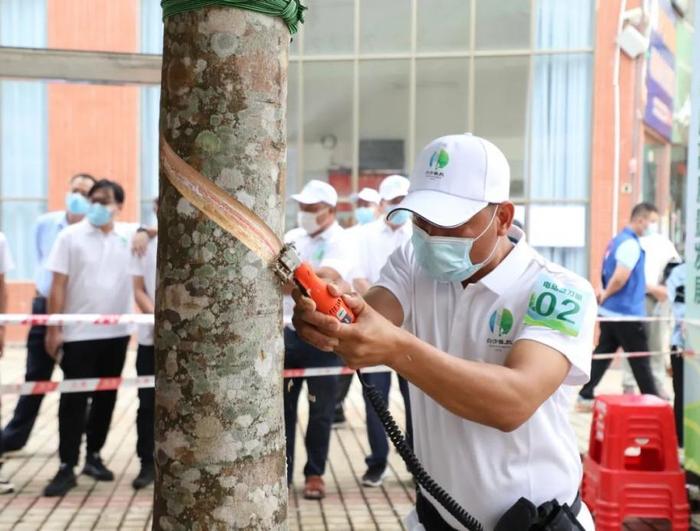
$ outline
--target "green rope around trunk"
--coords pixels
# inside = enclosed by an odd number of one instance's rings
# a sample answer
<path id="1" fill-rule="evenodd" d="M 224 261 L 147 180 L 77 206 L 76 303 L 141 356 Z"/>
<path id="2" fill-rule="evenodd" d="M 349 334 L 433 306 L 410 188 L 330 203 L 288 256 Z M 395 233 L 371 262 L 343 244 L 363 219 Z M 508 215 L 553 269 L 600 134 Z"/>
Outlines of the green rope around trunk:
<path id="1" fill-rule="evenodd" d="M 291 34 L 295 34 L 298 28 L 298 23 L 303 23 L 303 11 L 307 8 L 301 4 L 301 0 L 161 0 L 161 4 L 164 19 L 173 15 L 214 5 L 232 7 L 248 10 L 273 16 L 278 16 L 282 18 L 288 27 Z"/>

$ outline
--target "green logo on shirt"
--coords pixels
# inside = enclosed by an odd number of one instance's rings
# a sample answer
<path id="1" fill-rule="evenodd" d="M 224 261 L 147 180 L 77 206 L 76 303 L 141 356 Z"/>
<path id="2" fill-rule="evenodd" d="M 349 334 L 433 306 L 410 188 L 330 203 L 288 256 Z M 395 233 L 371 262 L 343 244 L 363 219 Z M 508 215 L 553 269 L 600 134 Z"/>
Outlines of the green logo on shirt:
<path id="1" fill-rule="evenodd" d="M 492 334 L 495 334 L 499 336 L 504 336 L 511 332 L 514 321 L 512 312 L 505 308 L 503 309 L 494 311 L 489 320 L 489 328 Z"/>

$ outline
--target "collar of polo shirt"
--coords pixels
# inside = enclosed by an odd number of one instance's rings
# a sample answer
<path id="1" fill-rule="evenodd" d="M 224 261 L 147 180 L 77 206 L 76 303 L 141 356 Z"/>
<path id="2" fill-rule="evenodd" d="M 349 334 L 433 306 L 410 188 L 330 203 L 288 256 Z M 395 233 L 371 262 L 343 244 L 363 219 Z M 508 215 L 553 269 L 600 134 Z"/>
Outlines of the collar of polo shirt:
<path id="1" fill-rule="evenodd" d="M 517 240 L 517 243 L 508 255 L 491 271 L 479 281 L 490 290 L 498 294 L 503 294 L 518 280 L 529 265 L 532 259 L 532 253 L 526 245 L 524 232 L 516 226 L 512 226 L 507 235 Z"/>

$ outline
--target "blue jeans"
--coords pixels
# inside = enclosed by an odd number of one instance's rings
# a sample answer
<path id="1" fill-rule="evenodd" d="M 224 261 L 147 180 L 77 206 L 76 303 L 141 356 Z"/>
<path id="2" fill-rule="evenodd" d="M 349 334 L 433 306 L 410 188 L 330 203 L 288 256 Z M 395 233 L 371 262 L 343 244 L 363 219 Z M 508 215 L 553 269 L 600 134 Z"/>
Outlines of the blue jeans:
<path id="1" fill-rule="evenodd" d="M 365 460 L 368 468 L 377 467 L 386 468 L 389 450 L 388 439 L 382 423 L 367 397 L 363 385 L 363 396 L 365 400 L 365 405 L 367 424 L 367 434 L 370 447 L 370 453 Z M 389 393 L 391 384 L 391 373 L 369 373 L 361 375 L 367 385 L 374 386 L 381 394 L 384 400 L 388 404 Z M 406 415 L 406 439 L 412 448 L 412 428 L 410 402 L 408 392 L 408 382 L 399 376 L 399 387 L 403 397 Z"/>
<path id="2" fill-rule="evenodd" d="M 309 418 L 305 438 L 305 445 L 307 453 L 307 462 L 304 468 L 305 477 L 313 475 L 323 475 L 327 459 L 335 404 L 338 376 L 315 377 L 284 379 L 284 403 L 287 467 L 287 480 L 291 485 L 294 465 L 294 455 L 298 400 L 304 380 L 306 380 L 309 397 Z M 342 360 L 335 354 L 322 351 L 301 340 L 293 330 L 285 327 L 284 331 L 285 351 L 284 369 L 343 366 Z"/>

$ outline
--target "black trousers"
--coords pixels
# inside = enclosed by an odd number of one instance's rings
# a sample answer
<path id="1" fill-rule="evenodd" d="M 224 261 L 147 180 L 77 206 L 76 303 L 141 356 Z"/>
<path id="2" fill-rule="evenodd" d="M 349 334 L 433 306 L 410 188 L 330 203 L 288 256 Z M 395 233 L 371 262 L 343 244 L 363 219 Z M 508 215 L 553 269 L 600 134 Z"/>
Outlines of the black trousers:
<path id="1" fill-rule="evenodd" d="M 626 352 L 648 352 L 647 332 L 642 322 L 600 322 L 600 337 L 598 345 L 593 354 L 606 353 L 615 353 L 620 347 Z M 649 357 L 634 357 L 628 359 L 632 371 L 641 393 L 646 394 L 658 395 L 651 368 Z M 593 359 L 590 380 L 582 389 L 579 394 L 582 398 L 590 399 L 594 398 L 594 391 L 612 361 L 611 359 Z"/>
<path id="2" fill-rule="evenodd" d="M 676 346 L 672 346 L 670 350 L 678 355 L 671 355 L 672 377 L 674 392 L 674 411 L 676 431 L 679 448 L 684 448 L 684 386 L 683 384 L 685 359 L 680 355 L 683 350 Z"/>
<path id="3" fill-rule="evenodd" d="M 139 402 L 139 407 L 137 413 L 137 454 L 143 464 L 149 464 L 154 462 L 154 388 L 139 388 L 138 392 Z M 143 376 L 154 375 L 154 346 L 138 345 L 137 352 L 136 368 L 138 376 Z"/>
<path id="4" fill-rule="evenodd" d="M 288 485 L 292 482 L 298 402 L 303 382 L 306 381 L 309 398 L 309 418 L 304 441 L 307 453 L 307 460 L 304 470 L 304 477 L 324 474 L 329 450 L 333 415 L 336 402 L 338 376 L 317 376 L 317 377 L 284 379 L 284 409 L 286 438 L 287 476 Z M 343 366 L 342 360 L 335 354 L 322 351 L 305 342 L 298 337 L 295 331 L 285 327 L 284 331 L 285 353 L 284 369 Z"/>
<path id="5" fill-rule="evenodd" d="M 17 450 L 23 447 L 27 442 L 36 420 L 44 395 L 24 395 L 19 397 L 12 417 L 1 433 L 5 451 Z M 29 331 L 27 341 L 27 356 L 25 376 L 25 381 L 41 381 L 51 379 L 55 362 L 47 353 L 44 346 L 46 331 L 46 326 L 32 326 Z M 32 304 L 32 314 L 46 314 L 46 297 L 34 297 Z"/>
<path id="6" fill-rule="evenodd" d="M 117 394 L 116 391 L 98 391 L 82 393 L 67 393 L 61 394 L 59 406 L 59 455 L 61 462 L 74 467 L 78 464 L 82 434 L 86 433 L 88 453 L 95 453 L 101 450 L 106 440 L 111 421 Z M 61 364 L 65 379 L 116 377 L 121 375 L 125 360 L 129 336 L 115 338 L 69 342 L 64 343 L 63 348 L 64 355 Z"/>

